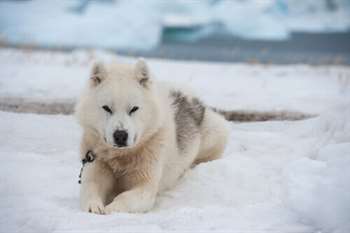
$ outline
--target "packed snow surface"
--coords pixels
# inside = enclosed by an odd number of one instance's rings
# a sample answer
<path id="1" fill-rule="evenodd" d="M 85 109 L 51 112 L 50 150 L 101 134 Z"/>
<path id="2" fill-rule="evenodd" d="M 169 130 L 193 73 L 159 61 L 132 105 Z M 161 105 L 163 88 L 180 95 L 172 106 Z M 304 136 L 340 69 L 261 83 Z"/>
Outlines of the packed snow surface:
<path id="1" fill-rule="evenodd" d="M 79 208 L 79 186 L 77 182 L 80 166 L 78 151 L 80 129 L 71 116 L 52 116 L 25 114 L 0 113 L 0 157 L 1 161 L 0 166 L 0 232 L 168 232 L 172 231 L 231 232 L 318 232 L 350 232 L 350 169 L 350 114 L 348 106 L 346 112 L 342 108 L 318 118 L 299 122 L 275 122 L 244 124 L 231 124 L 231 137 L 226 151 L 222 159 L 200 165 L 186 173 L 177 186 L 159 196 L 154 210 L 144 214 L 134 214 L 118 213 L 106 216 L 100 216 L 82 212 Z"/>
<path id="2" fill-rule="evenodd" d="M 120 0 L 116 1 L 108 0 L 93 1 L 81 0 L 52 0 L 48 1 L 38 0 L 30 1 L 0 1 L 0 40 L 16 44 L 32 44 L 44 46 L 93 47 L 121 49 L 150 49 L 159 44 L 165 29 L 178 30 L 174 37 L 185 39 L 196 39 L 213 34 L 227 34 L 250 39 L 268 39 L 279 40 L 288 38 L 291 32 L 299 31 L 316 32 L 329 32 L 350 30 L 350 5 L 348 0 L 220 0 L 203 0 L 199 1 L 177 0 L 168 1 L 158 0 L 141 1 L 137 0 Z M 187 31 L 187 35 L 183 35 L 183 31 Z"/>
<path id="3" fill-rule="evenodd" d="M 211 63 L 175 61 L 152 59 L 147 59 L 148 64 L 154 76 L 159 80 L 173 82 L 181 86 L 183 84 L 191 88 L 209 105 L 226 109 L 267 110 L 282 110 L 299 111 L 317 114 L 327 110 L 344 99 L 344 95 L 350 91 L 350 68 L 345 66 L 315 66 L 301 65 L 285 66 L 220 63 Z M 0 54 L 0 97 L 6 97 L 21 98 L 47 102 L 58 101 L 70 101 L 76 99 L 89 77 L 89 73 L 93 62 L 97 60 L 108 62 L 114 61 L 121 62 L 135 63 L 135 59 L 117 56 L 100 51 L 75 51 L 71 53 L 45 52 L 34 52 L 30 50 L 1 49 Z"/>
<path id="4" fill-rule="evenodd" d="M 79 208 L 79 191 L 78 176 L 80 169 L 79 152 L 80 128 L 72 116 L 52 115 L 41 115 L 0 112 L 0 232 L 196 232 L 324 232 L 345 233 L 350 232 L 350 117 L 349 67 L 276 66 L 217 64 L 186 62 L 176 62 L 164 60 L 151 60 L 150 65 L 157 78 L 187 84 L 197 91 L 200 97 L 214 106 L 258 109 L 294 109 L 319 113 L 317 118 L 294 122 L 231 123 L 230 139 L 223 157 L 218 160 L 202 164 L 186 172 L 174 188 L 159 195 L 155 208 L 148 213 L 138 214 L 117 213 L 112 215 L 96 215 L 82 212 Z M 0 97 L 17 97 L 47 101 L 76 97 L 88 76 L 89 65 L 94 58 L 114 59 L 111 54 L 76 52 L 72 54 L 25 52 L 13 50 L 0 50 Z M 120 60 L 134 62 L 131 58 L 116 57 Z"/>

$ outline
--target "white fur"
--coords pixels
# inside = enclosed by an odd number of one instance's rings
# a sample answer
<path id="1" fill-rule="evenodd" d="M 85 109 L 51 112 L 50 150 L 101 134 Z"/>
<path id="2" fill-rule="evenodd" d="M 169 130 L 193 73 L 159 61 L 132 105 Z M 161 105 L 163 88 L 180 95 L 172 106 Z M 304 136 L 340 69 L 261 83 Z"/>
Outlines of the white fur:
<path id="1" fill-rule="evenodd" d="M 86 165 L 83 170 L 81 189 L 81 206 L 83 210 L 101 214 L 116 212 L 142 212 L 150 210 L 154 205 L 157 194 L 162 190 L 172 187 L 183 173 L 192 166 L 198 163 L 212 160 L 220 157 L 225 147 L 228 136 L 227 122 L 222 117 L 208 108 L 205 111 L 204 118 L 197 131 L 191 136 L 191 140 L 184 150 L 179 150 L 176 135 L 176 123 L 174 119 L 175 110 L 169 87 L 153 80 L 145 62 L 141 60 L 136 65 L 112 64 L 107 66 L 99 65 L 93 69 L 92 77 L 76 108 L 76 116 L 84 131 L 81 146 L 81 154 L 83 158 L 88 150 L 93 150 L 97 157 L 95 161 Z M 113 132 L 118 129 L 125 129 L 129 134 L 127 147 L 119 148 L 113 144 Z M 101 108 L 105 105 L 111 106 L 114 114 L 109 114 Z M 133 105 L 140 108 L 130 116 L 128 112 Z M 186 97 L 191 98 L 190 94 L 186 92 Z"/>

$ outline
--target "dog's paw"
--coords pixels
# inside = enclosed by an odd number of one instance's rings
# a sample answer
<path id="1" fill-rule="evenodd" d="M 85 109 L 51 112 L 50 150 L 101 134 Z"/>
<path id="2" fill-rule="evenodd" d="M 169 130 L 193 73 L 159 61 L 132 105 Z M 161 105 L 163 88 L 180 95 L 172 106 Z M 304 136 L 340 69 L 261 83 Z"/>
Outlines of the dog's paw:
<path id="1" fill-rule="evenodd" d="M 132 212 L 128 210 L 125 206 L 121 205 L 122 204 L 116 201 L 113 201 L 113 202 L 106 206 L 104 209 L 105 214 L 111 214 L 115 212 Z"/>
<path id="2" fill-rule="evenodd" d="M 115 198 L 112 202 L 105 207 L 105 212 L 106 214 L 110 214 L 115 212 L 132 213 L 141 213 L 149 211 L 153 206 L 154 202 L 153 199 L 143 199 L 138 196 L 134 196 L 129 193 L 123 193 L 125 194 L 121 194 Z"/>
<path id="3" fill-rule="evenodd" d="M 99 200 L 93 200 L 89 201 L 85 204 L 82 207 L 84 211 L 96 214 L 105 214 L 105 208 L 103 202 Z"/>

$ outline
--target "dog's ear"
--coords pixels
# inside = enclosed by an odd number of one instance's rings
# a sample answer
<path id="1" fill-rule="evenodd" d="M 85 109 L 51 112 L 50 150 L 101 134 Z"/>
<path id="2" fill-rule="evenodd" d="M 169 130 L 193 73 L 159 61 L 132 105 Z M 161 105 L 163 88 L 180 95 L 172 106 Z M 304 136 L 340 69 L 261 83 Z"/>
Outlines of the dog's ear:
<path id="1" fill-rule="evenodd" d="M 105 64 L 99 63 L 95 63 L 91 71 L 90 78 L 91 85 L 94 87 L 98 85 L 105 79 L 106 75 L 106 69 L 104 65 Z"/>
<path id="2" fill-rule="evenodd" d="M 137 61 L 135 66 L 136 78 L 140 84 L 141 85 L 144 87 L 146 87 L 149 85 L 150 79 L 150 75 L 148 67 L 144 59 L 143 58 L 139 58 Z"/>

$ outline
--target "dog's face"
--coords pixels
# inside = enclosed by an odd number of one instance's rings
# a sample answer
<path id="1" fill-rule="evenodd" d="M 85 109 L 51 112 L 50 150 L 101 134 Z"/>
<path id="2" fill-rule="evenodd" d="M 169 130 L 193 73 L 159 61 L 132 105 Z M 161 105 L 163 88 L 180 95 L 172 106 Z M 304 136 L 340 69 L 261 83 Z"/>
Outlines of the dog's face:
<path id="1" fill-rule="evenodd" d="M 77 108 L 77 114 L 81 124 L 86 127 L 94 129 L 105 143 L 116 149 L 126 149 L 134 147 L 148 136 L 152 134 L 157 126 L 160 113 L 157 100 L 154 96 L 154 92 L 148 69 L 146 64 L 143 60 L 139 60 L 136 65 L 127 65 L 115 64 L 107 67 L 101 64 L 95 65 L 91 73 L 90 83 L 87 92 L 83 96 Z"/>

